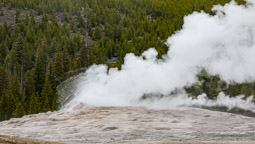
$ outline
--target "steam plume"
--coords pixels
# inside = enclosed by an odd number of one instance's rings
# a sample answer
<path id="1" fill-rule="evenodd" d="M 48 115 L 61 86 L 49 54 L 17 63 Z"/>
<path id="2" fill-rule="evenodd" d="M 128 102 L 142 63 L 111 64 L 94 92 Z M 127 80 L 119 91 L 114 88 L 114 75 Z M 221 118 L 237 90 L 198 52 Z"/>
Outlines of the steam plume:
<path id="1" fill-rule="evenodd" d="M 104 106 L 134 106 L 141 105 L 159 107 L 175 105 L 188 105 L 193 104 L 208 105 L 219 104 L 219 101 L 213 101 L 206 100 L 205 96 L 200 96 L 197 100 L 193 100 L 184 94 L 180 94 L 176 97 L 158 100 L 153 102 L 138 103 L 141 96 L 148 93 L 157 93 L 165 95 L 178 88 L 179 89 L 197 82 L 196 74 L 204 68 L 209 74 L 218 75 L 227 82 L 235 82 L 239 83 L 246 82 L 251 82 L 255 80 L 255 36 L 255 3 L 251 0 L 247 0 L 247 6 L 238 6 L 234 1 L 224 6 L 215 6 L 213 9 L 217 15 L 212 16 L 203 12 L 200 13 L 196 12 L 184 18 L 184 24 L 182 30 L 177 32 L 166 41 L 170 49 L 161 61 L 156 58 L 157 54 L 156 50 L 152 48 L 143 53 L 142 56 L 138 57 L 131 53 L 126 55 L 124 64 L 122 66 L 122 70 L 110 69 L 108 73 L 106 65 L 93 65 L 80 79 L 79 86 L 74 98 L 68 105 L 71 107 L 77 103 L 81 102 L 93 105 Z M 231 105 L 231 102 L 238 101 L 235 105 L 246 103 L 240 98 L 232 99 L 220 93 L 218 99 L 224 100 L 228 99 L 229 101 L 221 105 Z M 248 100 L 248 103 L 254 107 L 252 102 Z"/>

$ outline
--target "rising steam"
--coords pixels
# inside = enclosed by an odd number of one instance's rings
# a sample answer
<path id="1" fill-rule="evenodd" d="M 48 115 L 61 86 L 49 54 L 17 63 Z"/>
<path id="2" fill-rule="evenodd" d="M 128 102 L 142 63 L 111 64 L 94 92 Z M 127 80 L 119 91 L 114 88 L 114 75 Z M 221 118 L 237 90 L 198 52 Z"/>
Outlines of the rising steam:
<path id="1" fill-rule="evenodd" d="M 155 93 L 164 95 L 168 95 L 171 91 L 191 85 L 197 81 L 196 75 L 204 68 L 210 74 L 215 75 L 219 75 L 221 79 L 227 82 L 236 82 L 238 83 L 255 81 L 255 16 L 255 3 L 251 0 L 247 0 L 247 6 L 238 6 L 234 1 L 224 6 L 215 6 L 213 9 L 217 15 L 212 16 L 203 12 L 200 13 L 196 12 L 184 18 L 184 24 L 182 30 L 177 32 L 166 41 L 170 49 L 161 61 L 157 59 L 157 51 L 152 48 L 145 52 L 139 57 L 131 53 L 126 55 L 124 64 L 122 66 L 122 70 L 112 69 L 108 71 L 106 65 L 95 65 L 86 71 L 80 79 L 77 91 L 72 101 L 67 105 L 71 107 L 81 102 L 92 105 L 103 106 L 143 106 L 161 108 L 183 105 L 223 105 L 231 107 L 237 107 L 254 110 L 254 105 L 251 98 L 246 101 L 242 100 L 243 97 L 231 98 L 221 93 L 216 101 L 208 100 L 204 94 L 195 99 L 189 98 L 185 93 L 181 93 L 176 96 L 139 103 L 139 99 L 145 94 Z"/>

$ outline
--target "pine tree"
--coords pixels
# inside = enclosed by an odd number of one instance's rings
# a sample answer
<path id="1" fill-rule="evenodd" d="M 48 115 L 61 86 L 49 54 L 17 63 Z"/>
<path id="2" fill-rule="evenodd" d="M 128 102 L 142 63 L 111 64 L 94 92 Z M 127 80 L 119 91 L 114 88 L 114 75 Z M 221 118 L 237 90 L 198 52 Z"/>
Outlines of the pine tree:
<path id="1" fill-rule="evenodd" d="M 40 25 L 43 30 L 45 30 L 47 28 L 48 24 L 48 14 L 44 13 L 43 12 L 42 20 Z"/>
<path id="2" fill-rule="evenodd" d="M 51 19 L 51 21 L 53 24 L 53 25 L 57 26 L 58 24 L 58 22 L 56 16 L 56 12 L 53 12 Z"/>
<path id="3" fill-rule="evenodd" d="M 15 18 L 15 22 L 18 23 L 19 22 L 19 18 L 20 14 L 21 13 L 19 9 L 16 9 Z"/>
<path id="4" fill-rule="evenodd" d="M 66 10 L 64 10 L 64 19 L 67 24 L 69 21 L 68 16 Z"/>
<path id="5" fill-rule="evenodd" d="M 52 87 L 52 90 L 55 91 L 56 91 L 56 83 L 55 76 L 56 78 L 54 71 L 54 66 L 52 62 L 51 61 L 48 65 L 47 79 L 49 80 Z"/>
<path id="6" fill-rule="evenodd" d="M 35 91 L 34 80 L 34 71 L 33 69 L 28 71 L 27 71 L 25 75 L 25 102 L 26 102 L 28 103 L 30 99 L 30 98 Z"/>
<path id="7" fill-rule="evenodd" d="M 58 102 L 56 97 L 55 97 L 52 102 L 51 110 L 54 111 L 58 109 Z"/>
<path id="8" fill-rule="evenodd" d="M 55 93 L 52 88 L 50 81 L 47 79 L 46 78 L 44 85 L 41 95 L 41 102 L 44 102 L 45 104 L 46 98 L 49 100 L 47 100 L 50 106 L 48 107 L 51 107 L 53 100 L 56 96 L 55 97 Z"/>
<path id="9" fill-rule="evenodd" d="M 95 29 L 95 33 L 93 34 L 95 34 L 95 38 L 96 40 L 100 40 L 102 36 L 101 35 L 101 28 L 100 27 L 96 27 Z"/>
<path id="10" fill-rule="evenodd" d="M 72 18 L 71 22 L 70 27 L 74 34 L 75 32 L 76 34 L 76 25 L 74 19 Z"/>
<path id="11" fill-rule="evenodd" d="M 22 92 L 19 79 L 17 75 L 15 75 L 15 76 L 11 78 L 10 90 L 12 94 L 17 102 L 21 102 L 22 101 L 24 97 L 23 96 L 23 92 Z"/>
<path id="12" fill-rule="evenodd" d="M 70 69 L 70 61 L 69 54 L 67 52 L 63 52 L 63 69 L 64 73 L 67 73 Z"/>
<path id="13" fill-rule="evenodd" d="M 28 26 L 29 24 L 29 16 L 27 11 L 25 15 L 25 20 L 24 20 L 26 25 Z"/>
<path id="14" fill-rule="evenodd" d="M 14 111 L 16 106 L 15 105 L 16 101 L 15 103 L 15 99 L 11 92 L 7 90 L 4 90 L 3 93 L 3 95 L 1 99 L 0 100 L 0 121 L 2 120 L 6 120 L 11 118 L 12 116 L 13 111 Z"/>
<path id="15" fill-rule="evenodd" d="M 34 81 L 35 91 L 39 93 L 41 93 L 43 86 L 46 75 L 45 71 L 46 65 L 45 67 L 46 63 L 46 59 L 45 48 L 44 50 L 45 46 L 45 41 L 42 41 L 42 42 L 38 49 L 36 53 L 36 58 L 34 72 Z"/>
<path id="16" fill-rule="evenodd" d="M 43 107 L 43 112 L 47 112 L 52 110 L 51 109 L 49 102 L 48 97 L 46 96 Z"/>
<path id="17" fill-rule="evenodd" d="M 35 21 L 34 14 L 31 8 L 30 13 L 30 23 L 31 25 L 35 25 Z"/>
<path id="18" fill-rule="evenodd" d="M 25 115 L 26 113 L 23 106 L 21 102 L 18 102 L 17 107 L 16 105 L 16 109 L 13 113 L 13 117 L 18 118 L 19 118 Z"/>
<path id="19" fill-rule="evenodd" d="M 55 79 L 57 83 L 57 85 L 61 83 L 63 81 L 64 75 L 63 65 L 62 61 L 62 57 L 61 53 L 57 53 L 54 60 L 55 60 L 54 63 L 54 73 L 56 74 L 54 74 L 56 77 L 56 79 Z"/>
<path id="20" fill-rule="evenodd" d="M 0 66 L 0 99 L 2 95 L 4 90 L 9 88 L 9 78 L 7 70 L 5 70 L 5 68 Z"/>
<path id="21" fill-rule="evenodd" d="M 87 49 L 85 40 L 82 41 L 82 46 L 79 53 L 79 58 L 81 62 L 83 67 L 89 66 L 88 65 L 88 49 Z"/>
<path id="22" fill-rule="evenodd" d="M 0 65 L 3 65 L 4 63 L 4 61 L 8 52 L 7 42 L 6 44 L 6 42 L 2 42 L 1 44 L 0 42 L 0 53 L 1 51 L 0 56 Z M 1 35 L 0 38 L 1 40 Z"/>
<path id="23" fill-rule="evenodd" d="M 85 26 L 85 21 L 83 17 L 81 16 L 79 16 L 78 20 L 79 18 L 79 22 L 78 27 L 80 28 L 84 28 Z"/>
<path id="24" fill-rule="evenodd" d="M 6 24 L 6 23 L 0 26 L 0 33 L 1 31 L 0 36 L 0 42 L 3 42 L 6 38 L 7 30 L 9 29 L 5 26 Z"/>
<path id="25" fill-rule="evenodd" d="M 34 92 L 31 98 L 30 97 L 29 108 L 29 112 L 28 110 L 29 114 L 36 114 L 40 112 L 40 104 L 39 97 L 38 93 L 35 94 Z"/>
<path id="26" fill-rule="evenodd" d="M 72 68 L 72 70 L 76 70 L 82 68 L 82 65 L 80 59 L 76 59 L 78 60 L 75 60 L 71 63 L 73 63 Z"/>

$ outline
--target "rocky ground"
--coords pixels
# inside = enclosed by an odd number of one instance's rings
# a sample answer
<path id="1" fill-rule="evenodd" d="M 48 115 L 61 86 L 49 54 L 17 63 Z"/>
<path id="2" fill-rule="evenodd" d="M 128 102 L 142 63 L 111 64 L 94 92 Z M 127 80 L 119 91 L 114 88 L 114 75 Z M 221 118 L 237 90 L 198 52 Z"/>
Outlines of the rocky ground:
<path id="1" fill-rule="evenodd" d="M 0 135 L 0 144 L 59 144 L 61 143 L 53 142 L 45 141 L 41 140 L 37 140 L 33 139 L 23 138 L 12 136 L 4 136 Z"/>
<path id="2" fill-rule="evenodd" d="M 0 16 L 0 24 L 4 24 L 5 23 L 9 26 L 13 26 L 15 25 L 16 9 L 12 8 L 13 9 L 9 9 L 6 7 L 0 7 L 0 11 L 3 12 L 3 15 Z M 24 9 L 20 10 L 20 14 L 19 19 L 24 19 L 26 15 L 26 13 L 30 14 L 30 10 L 22 10 Z M 35 11 L 33 11 L 35 20 L 36 22 L 40 22 L 42 18 L 42 16 L 37 14 L 37 12 Z M 60 13 L 59 15 L 57 15 L 58 20 L 60 21 L 63 16 L 61 17 Z"/>
<path id="3" fill-rule="evenodd" d="M 65 111 L 51 112 L 28 116 L 18 119 L 13 119 L 6 121 L 0 123 L 0 135 L 16 136 L 26 138 L 50 141 L 64 143 L 150 143 L 164 143 L 162 142 L 171 143 L 255 143 L 255 118 L 247 117 L 228 113 L 212 111 L 195 108 L 179 108 L 168 110 L 151 110 L 143 108 L 125 107 L 89 107 L 81 103 L 74 111 Z"/>

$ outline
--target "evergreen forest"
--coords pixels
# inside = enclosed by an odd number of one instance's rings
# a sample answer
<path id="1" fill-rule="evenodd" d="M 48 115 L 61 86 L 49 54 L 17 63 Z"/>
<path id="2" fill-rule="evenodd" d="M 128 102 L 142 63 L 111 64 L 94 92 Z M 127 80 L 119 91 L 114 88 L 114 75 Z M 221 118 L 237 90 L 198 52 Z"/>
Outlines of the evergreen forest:
<path id="1" fill-rule="evenodd" d="M 158 58 L 160 59 L 169 49 L 165 44 L 167 38 L 183 27 L 183 17 L 196 11 L 204 11 L 212 15 L 215 13 L 211 10 L 214 5 L 219 4 L 223 5 L 231 0 L 0 0 L 0 120 L 7 120 L 13 117 L 21 117 L 27 114 L 33 114 L 50 111 L 56 111 L 59 107 L 59 101 L 57 93 L 57 86 L 67 79 L 84 71 L 90 66 L 94 64 L 105 64 L 109 67 L 117 67 L 121 70 L 121 64 L 123 64 L 125 55 L 130 52 L 140 56 L 147 49 L 153 47 L 159 52 Z M 200 82 L 184 89 L 191 95 L 196 96 L 203 93 L 207 94 L 209 98 L 214 99 L 219 93 L 223 91 L 228 95 L 235 96 L 242 94 L 249 96 L 254 94 L 255 87 L 255 83 L 232 84 L 228 84 L 220 80 L 219 76 L 212 76 L 203 71 L 198 76 Z M 244 0 L 235 0 L 240 4 L 244 4 Z"/>

